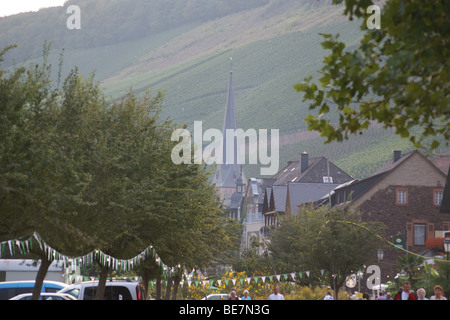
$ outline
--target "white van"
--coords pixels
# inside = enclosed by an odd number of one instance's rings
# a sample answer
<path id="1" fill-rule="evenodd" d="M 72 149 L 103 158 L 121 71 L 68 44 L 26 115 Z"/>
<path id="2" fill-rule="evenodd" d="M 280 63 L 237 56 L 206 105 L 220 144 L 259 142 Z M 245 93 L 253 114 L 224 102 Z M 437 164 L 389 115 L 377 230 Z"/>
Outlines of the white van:
<path id="1" fill-rule="evenodd" d="M 105 289 L 105 300 L 146 300 L 146 295 L 144 289 L 141 283 L 134 281 L 107 281 Z M 60 293 L 66 293 L 70 294 L 79 300 L 95 300 L 96 291 L 98 286 L 98 281 L 88 281 L 80 283 L 71 285 L 58 292 Z"/>

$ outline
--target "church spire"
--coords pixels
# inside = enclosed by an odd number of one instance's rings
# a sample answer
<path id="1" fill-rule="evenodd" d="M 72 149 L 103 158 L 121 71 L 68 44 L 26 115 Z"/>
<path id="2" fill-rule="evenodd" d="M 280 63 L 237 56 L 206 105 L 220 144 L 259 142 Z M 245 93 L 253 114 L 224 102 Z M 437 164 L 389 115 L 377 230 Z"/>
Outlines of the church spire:
<path id="1" fill-rule="evenodd" d="M 238 156 L 237 139 L 234 134 L 232 141 L 228 141 L 226 135 L 226 130 L 233 130 L 234 133 L 237 128 L 237 122 L 235 101 L 233 85 L 232 57 L 230 58 L 230 74 L 228 92 L 225 110 L 225 114 L 222 131 L 223 137 L 223 164 L 219 165 L 217 177 L 216 186 L 220 187 L 235 188 L 236 184 L 236 180 L 240 175 L 240 166 L 238 163 Z M 234 158 L 230 161 L 227 162 L 227 146 L 231 146 L 232 144 L 234 151 Z"/>

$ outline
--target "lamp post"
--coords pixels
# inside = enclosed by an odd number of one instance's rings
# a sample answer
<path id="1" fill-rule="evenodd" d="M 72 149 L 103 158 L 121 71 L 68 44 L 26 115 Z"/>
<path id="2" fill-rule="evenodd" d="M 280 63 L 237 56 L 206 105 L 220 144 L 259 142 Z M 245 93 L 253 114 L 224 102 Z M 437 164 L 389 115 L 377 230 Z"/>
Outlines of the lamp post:
<path id="1" fill-rule="evenodd" d="M 444 249 L 446 253 L 447 257 L 447 261 L 449 260 L 450 246 L 450 238 L 445 238 L 444 243 Z M 447 265 L 447 281 L 448 279 L 448 269 L 449 269 Z"/>
<path id="2" fill-rule="evenodd" d="M 380 286 L 378 294 L 379 297 L 381 293 L 381 281 L 382 283 L 381 278 L 382 280 L 381 273 L 381 263 L 384 257 L 384 251 L 381 249 L 380 248 L 377 252 L 378 261 L 380 266 Z"/>

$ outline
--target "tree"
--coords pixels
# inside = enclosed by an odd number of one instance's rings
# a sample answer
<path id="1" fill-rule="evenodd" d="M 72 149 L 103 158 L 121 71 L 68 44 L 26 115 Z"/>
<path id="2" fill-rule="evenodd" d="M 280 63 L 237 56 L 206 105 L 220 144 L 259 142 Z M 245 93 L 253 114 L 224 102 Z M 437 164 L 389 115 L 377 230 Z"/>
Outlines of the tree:
<path id="1" fill-rule="evenodd" d="M 42 64 L 16 67 L 12 71 L 0 70 L 0 89 L 2 93 L 0 105 L 0 123 L 1 129 L 0 154 L 1 167 L 0 176 L 0 210 L 2 217 L 2 223 L 0 231 L 1 238 L 30 236 L 34 231 L 43 236 L 50 245 L 57 243 L 59 248 L 67 252 L 74 252 L 93 239 L 89 235 L 83 233 L 74 223 L 72 205 L 82 181 L 80 172 L 75 170 L 75 163 L 66 158 L 63 150 L 65 139 L 58 131 L 60 111 L 59 105 L 62 100 L 60 88 L 51 81 L 51 67 L 47 64 L 46 59 L 49 47 L 44 44 L 44 58 Z M 32 298 L 37 300 L 48 267 L 53 259 L 45 249 L 35 245 L 31 253 L 33 257 L 42 260 Z M 0 61 L 6 52 L 15 46 L 9 46 L 0 53 Z M 88 101 L 93 94 L 84 96 Z"/>
<path id="2" fill-rule="evenodd" d="M 325 40 L 321 45 L 332 52 L 324 60 L 324 64 L 320 72 L 319 85 L 314 82 L 312 76 L 305 78 L 305 82 L 296 85 L 294 89 L 304 93 L 304 100 L 310 101 L 310 110 L 317 110 L 318 115 L 310 114 L 305 119 L 310 130 L 319 130 L 324 137 L 328 138 L 327 142 L 340 141 L 347 138 L 349 134 L 361 133 L 375 121 L 383 124 L 385 128 L 394 127 L 398 135 L 407 138 L 418 147 L 436 148 L 442 143 L 440 137 L 448 145 L 450 138 L 450 85 L 449 60 L 450 40 L 449 36 L 450 20 L 450 1 L 390 0 L 386 1 L 381 12 L 381 29 L 368 29 L 366 21 L 373 12 L 366 13 L 372 1 L 365 0 L 345 1 L 345 14 L 350 16 L 364 17 L 361 28 L 365 33 L 357 49 L 352 51 L 345 48 L 345 44 L 338 40 L 338 35 L 323 35 Z M 339 119 L 337 124 L 325 116 L 336 111 Z M 341 0 L 333 0 L 334 4 L 344 2 Z"/>
<path id="3" fill-rule="evenodd" d="M 272 257 L 275 261 L 279 272 L 291 272 L 298 269 L 308 270 L 320 278 L 322 282 L 334 288 L 340 288 L 344 284 L 346 276 L 350 274 L 355 270 L 373 260 L 373 254 L 380 245 L 380 241 L 376 236 L 382 230 L 382 224 L 362 222 L 360 214 L 338 208 L 329 209 L 323 206 L 317 209 L 305 206 L 301 209 L 299 214 L 295 215 L 290 219 L 285 220 L 274 230 L 269 247 Z"/>

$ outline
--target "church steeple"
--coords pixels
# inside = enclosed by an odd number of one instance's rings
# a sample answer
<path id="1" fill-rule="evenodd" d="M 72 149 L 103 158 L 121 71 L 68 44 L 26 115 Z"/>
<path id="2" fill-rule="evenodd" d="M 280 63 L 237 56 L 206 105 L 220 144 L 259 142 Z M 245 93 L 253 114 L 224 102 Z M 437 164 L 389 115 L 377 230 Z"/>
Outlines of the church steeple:
<path id="1" fill-rule="evenodd" d="M 237 128 L 237 122 L 235 101 L 233 85 L 233 81 L 232 58 L 230 58 L 230 74 L 228 92 L 225 110 L 225 114 L 222 131 L 223 137 L 223 164 L 218 166 L 218 171 L 216 175 L 216 187 L 235 188 L 237 179 L 240 175 L 240 166 L 237 161 L 238 157 L 238 153 L 237 140 L 236 136 L 233 137 L 233 141 L 229 141 L 226 136 L 226 131 L 230 129 L 234 132 Z M 234 151 L 234 158 L 227 162 L 227 146 L 230 146 L 233 145 Z"/>

